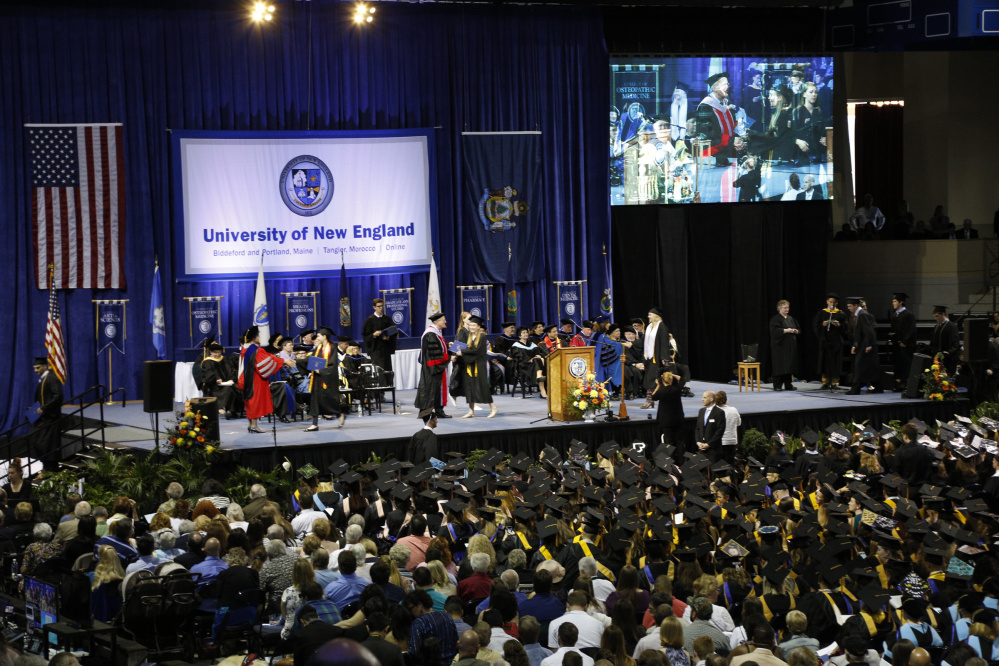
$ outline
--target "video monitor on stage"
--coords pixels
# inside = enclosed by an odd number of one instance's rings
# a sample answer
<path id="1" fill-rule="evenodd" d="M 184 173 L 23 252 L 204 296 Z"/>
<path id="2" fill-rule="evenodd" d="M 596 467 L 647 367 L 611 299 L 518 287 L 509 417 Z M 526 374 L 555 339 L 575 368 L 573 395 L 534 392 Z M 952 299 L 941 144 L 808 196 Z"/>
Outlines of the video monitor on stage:
<path id="1" fill-rule="evenodd" d="M 833 57 L 696 57 L 612 58 L 610 72 L 611 97 L 609 143 L 611 205 L 631 205 L 832 199 L 833 163 Z"/>

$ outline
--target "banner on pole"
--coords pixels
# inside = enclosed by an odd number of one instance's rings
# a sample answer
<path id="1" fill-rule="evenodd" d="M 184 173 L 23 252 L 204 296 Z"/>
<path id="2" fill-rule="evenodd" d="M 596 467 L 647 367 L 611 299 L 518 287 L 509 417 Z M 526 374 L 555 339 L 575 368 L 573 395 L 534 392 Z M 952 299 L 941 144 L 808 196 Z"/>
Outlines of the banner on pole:
<path id="1" fill-rule="evenodd" d="M 97 327 L 98 355 L 110 346 L 124 355 L 125 325 L 125 301 L 97 301 Z"/>
<path id="2" fill-rule="evenodd" d="M 473 315 L 481 318 L 485 320 L 485 327 L 486 331 L 490 330 L 490 315 L 489 298 L 488 293 L 492 285 L 475 285 L 473 286 L 459 286 L 460 296 L 461 311 L 466 311 Z"/>
<path id="3" fill-rule="evenodd" d="M 382 296 L 385 302 L 385 313 L 399 329 L 400 337 L 409 337 L 412 329 L 411 288 L 405 289 L 393 290 L 381 290 Z"/>
<path id="4" fill-rule="evenodd" d="M 557 297 L 559 309 L 558 315 L 559 319 L 566 318 L 570 319 L 579 326 L 582 320 L 583 282 L 561 282 L 556 284 L 557 288 Z"/>
<path id="5" fill-rule="evenodd" d="M 302 331 L 317 328 L 317 296 L 320 292 L 295 292 L 284 294 L 286 298 L 286 327 L 291 337 L 296 338 L 300 336 Z"/>
<path id="6" fill-rule="evenodd" d="M 221 337 L 220 324 L 220 297 L 198 297 L 189 299 L 190 333 L 192 347 L 202 347 L 205 341 L 213 336 L 219 341 Z"/>

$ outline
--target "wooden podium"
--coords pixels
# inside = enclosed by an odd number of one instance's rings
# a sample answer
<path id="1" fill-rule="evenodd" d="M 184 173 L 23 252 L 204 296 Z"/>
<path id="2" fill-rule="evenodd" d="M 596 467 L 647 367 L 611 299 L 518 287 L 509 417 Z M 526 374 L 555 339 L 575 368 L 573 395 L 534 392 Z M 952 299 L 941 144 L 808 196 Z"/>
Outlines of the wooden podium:
<path id="1" fill-rule="evenodd" d="M 579 421 L 583 418 L 578 413 L 566 409 L 566 396 L 579 387 L 579 381 L 585 378 L 587 373 L 595 372 L 595 347 L 566 347 L 552 352 L 546 359 L 546 373 L 548 388 L 548 409 L 552 419 L 559 421 Z"/>

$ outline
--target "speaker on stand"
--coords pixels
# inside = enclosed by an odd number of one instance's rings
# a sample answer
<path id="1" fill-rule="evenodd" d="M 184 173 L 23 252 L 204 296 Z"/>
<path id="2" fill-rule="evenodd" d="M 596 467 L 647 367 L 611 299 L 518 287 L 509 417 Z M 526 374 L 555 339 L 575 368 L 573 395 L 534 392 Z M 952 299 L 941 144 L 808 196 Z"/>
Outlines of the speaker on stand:
<path id="1" fill-rule="evenodd" d="M 909 376 L 903 396 L 912 399 L 916 399 L 921 397 L 921 379 L 923 374 L 932 364 L 932 357 L 924 354 L 917 353 L 913 355 Z"/>
<path id="2" fill-rule="evenodd" d="M 192 412 L 201 416 L 201 424 L 202 432 L 207 440 L 220 440 L 220 431 L 218 407 L 218 403 L 215 397 L 190 398 L 191 413 Z"/>
<path id="3" fill-rule="evenodd" d="M 159 443 L 159 413 L 173 411 L 173 362 L 168 360 L 144 361 L 143 368 L 143 412 L 155 414 L 155 442 L 158 449 Z"/>

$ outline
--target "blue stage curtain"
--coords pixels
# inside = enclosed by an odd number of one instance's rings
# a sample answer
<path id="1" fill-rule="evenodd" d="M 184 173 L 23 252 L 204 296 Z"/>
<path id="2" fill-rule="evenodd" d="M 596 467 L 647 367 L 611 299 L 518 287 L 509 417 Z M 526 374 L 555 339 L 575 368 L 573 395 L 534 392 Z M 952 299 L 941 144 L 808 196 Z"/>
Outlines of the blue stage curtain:
<path id="1" fill-rule="evenodd" d="M 436 127 L 438 229 L 434 241 L 445 310 L 454 319 L 457 297 L 452 285 L 469 283 L 467 220 L 461 219 L 460 131 L 542 130 L 544 143 L 545 280 L 521 286 L 523 319 L 547 319 L 555 314 L 553 280 L 586 279 L 589 312 L 596 312 L 604 281 L 601 247 L 610 232 L 606 160 L 607 58 L 599 12 L 584 9 L 378 4 L 374 22 L 359 28 L 352 23 L 353 4 L 300 2 L 280 4 L 272 23 L 253 25 L 242 5 L 203 5 L 49 7 L 26 3 L 0 7 L 0 208 L 7 242 L 0 245 L 8 283 L 0 296 L 0 312 L 11 318 L 2 359 L 12 379 L 0 386 L 0 404 L 8 405 L 0 429 L 19 423 L 32 397 L 31 356 L 42 354 L 47 295 L 33 286 L 29 188 L 22 128 L 23 123 L 123 122 L 127 175 L 126 290 L 63 292 L 62 299 L 69 358 L 67 397 L 105 380 L 106 364 L 95 357 L 93 298 L 129 298 L 127 358 L 115 360 L 114 387 L 125 386 L 130 399 L 140 398 L 142 362 L 153 357 L 148 311 L 154 256 L 158 256 L 163 275 L 169 356 L 189 344 L 186 296 L 223 295 L 223 342 L 231 348 L 252 317 L 253 282 L 174 283 L 169 130 L 307 130 Z M 427 273 L 350 279 L 355 336 L 379 288 L 414 287 L 413 307 L 418 319 L 425 310 Z M 322 321 L 333 322 L 339 282 L 334 278 L 273 281 L 267 284 L 273 331 L 283 324 L 283 291 L 321 290 Z"/>

